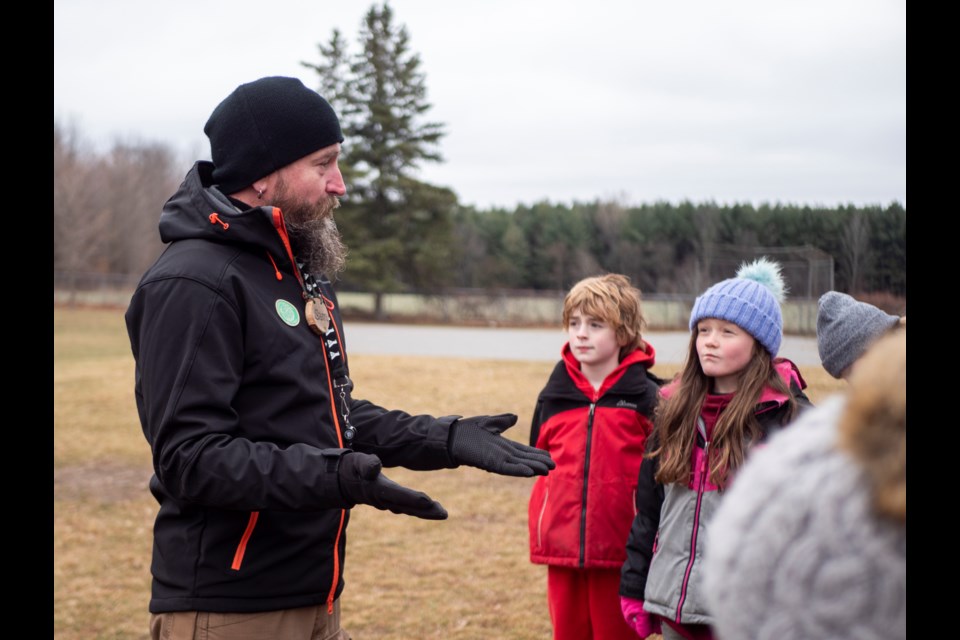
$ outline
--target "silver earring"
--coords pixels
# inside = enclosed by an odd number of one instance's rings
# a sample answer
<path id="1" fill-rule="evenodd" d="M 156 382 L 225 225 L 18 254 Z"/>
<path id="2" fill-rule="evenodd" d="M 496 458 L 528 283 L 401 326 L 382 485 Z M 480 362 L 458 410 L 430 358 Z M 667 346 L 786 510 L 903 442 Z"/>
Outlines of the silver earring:
<path id="1" fill-rule="evenodd" d="M 258 199 L 262 199 L 264 191 L 262 188 L 257 190 L 258 198 Z"/>

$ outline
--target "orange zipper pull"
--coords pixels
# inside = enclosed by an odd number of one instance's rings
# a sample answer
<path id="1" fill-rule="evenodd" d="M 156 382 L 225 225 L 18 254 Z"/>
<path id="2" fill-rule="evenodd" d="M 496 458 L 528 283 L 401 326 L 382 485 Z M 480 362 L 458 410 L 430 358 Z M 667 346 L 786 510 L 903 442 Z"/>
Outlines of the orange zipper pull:
<path id="1" fill-rule="evenodd" d="M 283 277 L 277 266 L 275 261 L 269 251 L 265 253 L 267 253 L 269 259 L 272 264 L 275 271 L 276 279 L 282 281 Z"/>
<path id="2" fill-rule="evenodd" d="M 220 224 L 225 231 L 229 228 L 229 224 L 225 222 L 219 217 L 218 213 L 214 212 L 209 215 L 208 218 L 211 224 Z"/>

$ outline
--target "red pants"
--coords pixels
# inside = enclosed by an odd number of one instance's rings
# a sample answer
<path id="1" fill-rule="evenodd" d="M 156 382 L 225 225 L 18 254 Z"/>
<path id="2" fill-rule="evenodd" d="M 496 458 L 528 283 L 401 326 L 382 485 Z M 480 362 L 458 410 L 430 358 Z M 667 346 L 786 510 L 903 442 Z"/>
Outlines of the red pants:
<path id="1" fill-rule="evenodd" d="M 619 591 L 620 569 L 575 569 L 548 565 L 548 579 L 547 592 L 550 614 L 554 632 L 553 640 L 637 640 L 637 635 L 626 623 L 621 612 Z"/>

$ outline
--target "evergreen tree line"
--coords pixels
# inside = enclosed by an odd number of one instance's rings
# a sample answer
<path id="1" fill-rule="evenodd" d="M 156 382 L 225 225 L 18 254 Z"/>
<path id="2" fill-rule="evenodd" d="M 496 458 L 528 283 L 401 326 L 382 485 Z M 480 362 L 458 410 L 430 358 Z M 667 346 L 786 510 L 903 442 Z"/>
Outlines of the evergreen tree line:
<path id="1" fill-rule="evenodd" d="M 566 289 L 582 277 L 606 271 L 626 274 L 646 293 L 696 294 L 720 279 L 732 277 L 739 262 L 763 254 L 793 267 L 788 278 L 794 297 L 806 294 L 806 277 L 818 278 L 809 295 L 816 296 L 830 288 L 854 292 L 883 292 L 902 297 L 906 296 L 906 211 L 901 205 L 828 207 L 788 204 L 733 204 L 666 202 L 629 206 L 614 202 L 599 201 L 570 205 L 542 203 L 505 210 L 481 211 L 460 207 L 454 211 L 455 260 L 448 284 L 459 287 L 497 288 Z M 832 261 L 833 281 L 824 275 Z M 785 248 L 808 248 L 789 252 Z"/>

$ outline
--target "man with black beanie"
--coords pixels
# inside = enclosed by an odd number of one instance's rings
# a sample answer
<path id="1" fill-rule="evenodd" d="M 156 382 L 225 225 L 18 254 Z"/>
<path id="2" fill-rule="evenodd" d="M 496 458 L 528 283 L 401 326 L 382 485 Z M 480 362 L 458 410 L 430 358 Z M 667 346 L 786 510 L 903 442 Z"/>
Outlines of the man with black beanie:
<path id="1" fill-rule="evenodd" d="M 518 419 L 514 414 L 469 417 L 412 415 L 354 398 L 338 301 L 329 279 L 342 269 L 346 253 L 332 215 L 346 189 L 337 163 L 343 138 L 336 113 L 324 99 L 295 78 L 267 77 L 237 87 L 213 112 L 204 129 L 211 142 L 212 162 L 198 161 L 162 210 L 159 226 L 162 240 L 170 245 L 140 281 L 125 317 L 136 365 L 135 395 L 143 432 L 152 449 L 155 473 L 149 487 L 160 505 L 154 529 L 150 634 L 155 638 L 350 638 L 339 623 L 346 528 L 351 508 L 360 504 L 427 519 L 446 519 L 445 509 L 425 494 L 394 483 L 381 473 L 382 466 L 426 470 L 473 466 L 498 474 L 523 477 L 547 474 L 555 465 L 547 453 L 501 436 Z"/>

